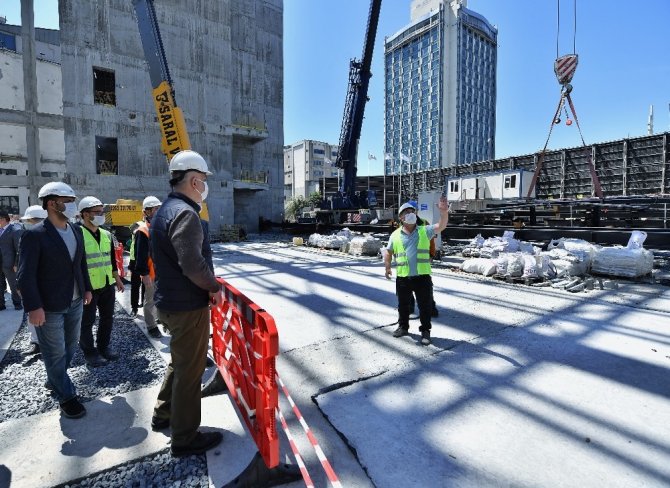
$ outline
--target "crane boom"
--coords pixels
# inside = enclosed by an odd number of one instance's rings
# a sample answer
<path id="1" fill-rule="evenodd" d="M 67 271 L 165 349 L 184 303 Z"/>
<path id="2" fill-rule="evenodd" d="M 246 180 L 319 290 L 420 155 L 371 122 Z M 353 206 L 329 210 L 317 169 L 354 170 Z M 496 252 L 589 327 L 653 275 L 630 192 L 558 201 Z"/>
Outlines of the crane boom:
<path id="1" fill-rule="evenodd" d="M 173 155 L 182 150 L 191 148 L 183 113 L 176 103 L 173 85 L 166 58 L 155 12 L 153 0 L 132 0 L 136 13 L 140 36 L 149 71 L 152 88 L 153 100 L 157 115 L 162 136 L 161 145 L 161 150 L 169 161 Z"/>
<path id="2" fill-rule="evenodd" d="M 371 0 L 362 56 L 362 60 L 351 59 L 350 64 L 349 81 L 340 136 L 338 153 L 335 163 L 337 167 L 344 169 L 340 191 L 344 199 L 343 208 L 354 208 L 362 206 L 355 196 L 355 183 L 357 171 L 357 160 L 358 144 L 360 137 L 368 91 L 369 81 L 372 75 L 371 70 L 371 65 L 381 4 L 381 0 Z"/>

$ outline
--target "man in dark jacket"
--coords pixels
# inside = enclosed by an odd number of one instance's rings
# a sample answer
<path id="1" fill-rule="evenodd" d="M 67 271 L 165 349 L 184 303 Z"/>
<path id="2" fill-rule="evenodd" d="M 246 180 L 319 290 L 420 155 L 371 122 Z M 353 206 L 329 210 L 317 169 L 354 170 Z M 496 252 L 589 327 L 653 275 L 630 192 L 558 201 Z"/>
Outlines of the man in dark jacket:
<path id="1" fill-rule="evenodd" d="M 66 418 L 80 418 L 87 412 L 78 399 L 75 388 L 67 372 L 72 358 L 78 346 L 83 306 L 91 301 L 91 284 L 88 276 L 83 237 L 80 229 L 73 227 L 68 221 L 77 215 L 74 190 L 65 183 L 53 182 L 42 186 L 38 195 L 48 216 L 44 222 L 24 232 L 19 247 L 19 266 L 17 280 L 28 316 L 28 323 L 35 325 L 47 375 L 47 387 L 52 389 L 58 399 L 62 413 Z"/>
<path id="2" fill-rule="evenodd" d="M 224 300 L 221 289 L 206 258 L 211 252 L 198 214 L 208 191 L 206 180 L 210 173 L 204 158 L 194 151 L 184 150 L 173 156 L 169 166 L 171 174 L 170 186 L 174 189 L 151 220 L 150 245 L 156 273 L 155 290 L 155 301 L 158 317 L 170 333 L 171 360 L 154 409 L 152 428 L 157 431 L 171 426 L 172 432 L 171 452 L 175 457 L 201 454 L 219 444 L 223 438 L 220 432 L 198 432 L 201 418 L 201 379 L 204 372 L 210 327 L 210 302 L 217 306 Z"/>
<path id="3" fill-rule="evenodd" d="M 3 292 L 0 298 L 0 310 L 6 309 L 4 293 L 6 281 L 9 286 L 11 297 L 15 310 L 22 310 L 21 298 L 18 292 L 16 284 L 16 274 L 18 262 L 18 257 L 19 243 L 22 231 L 22 226 L 17 223 L 10 223 L 10 218 L 8 213 L 4 210 L 0 210 L 0 263 L 2 263 L 0 270 L 0 286 Z"/>

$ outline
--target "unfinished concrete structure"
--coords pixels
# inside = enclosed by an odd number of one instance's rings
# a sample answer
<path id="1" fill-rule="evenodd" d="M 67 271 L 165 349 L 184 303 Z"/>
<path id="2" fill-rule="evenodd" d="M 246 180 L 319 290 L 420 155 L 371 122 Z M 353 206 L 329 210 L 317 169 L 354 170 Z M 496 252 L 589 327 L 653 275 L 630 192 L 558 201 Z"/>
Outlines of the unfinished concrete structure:
<path id="1" fill-rule="evenodd" d="M 282 26 L 283 6 L 281 0 L 232 0 L 225 2 L 162 0 L 156 3 L 156 10 L 178 103 L 184 112 L 192 147 L 206 157 L 214 174 L 210 178 L 209 211 L 211 232 L 216 233 L 223 224 L 239 224 L 252 232 L 257 230 L 259 218 L 279 220 L 283 209 L 283 85 Z M 164 198 L 169 191 L 166 159 L 160 151 L 160 134 L 151 95 L 151 87 L 132 2 L 128 0 L 59 0 L 62 83 L 62 125 L 64 130 L 66 170 L 63 179 L 74 187 L 79 195 L 96 195 L 107 203 L 122 198 L 140 199 L 150 193 Z M 22 0 L 22 7 L 32 9 L 31 0 Z M 38 168 L 29 168 L 28 174 L 39 175 Z M 38 187 L 45 179 L 37 177 L 33 185 Z"/>

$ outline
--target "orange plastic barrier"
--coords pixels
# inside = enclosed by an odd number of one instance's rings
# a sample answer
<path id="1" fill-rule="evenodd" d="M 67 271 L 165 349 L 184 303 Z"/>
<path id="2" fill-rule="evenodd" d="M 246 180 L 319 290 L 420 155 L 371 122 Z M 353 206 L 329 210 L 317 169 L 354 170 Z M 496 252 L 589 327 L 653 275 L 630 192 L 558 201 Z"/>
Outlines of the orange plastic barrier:
<path id="1" fill-rule="evenodd" d="M 279 464 L 279 443 L 276 428 L 275 412 L 278 406 L 278 390 L 276 380 L 275 360 L 279 350 L 277 329 L 273 318 L 260 307 L 223 279 L 216 278 L 223 285 L 224 303 L 219 307 L 212 307 L 211 320 L 213 327 L 212 344 L 214 359 L 234 401 L 252 436 L 267 467 L 272 468 Z"/>
<path id="2" fill-rule="evenodd" d="M 117 268 L 118 273 L 121 278 L 125 278 L 125 269 L 123 263 L 123 250 L 124 250 L 122 242 L 117 242 L 114 249 Z"/>

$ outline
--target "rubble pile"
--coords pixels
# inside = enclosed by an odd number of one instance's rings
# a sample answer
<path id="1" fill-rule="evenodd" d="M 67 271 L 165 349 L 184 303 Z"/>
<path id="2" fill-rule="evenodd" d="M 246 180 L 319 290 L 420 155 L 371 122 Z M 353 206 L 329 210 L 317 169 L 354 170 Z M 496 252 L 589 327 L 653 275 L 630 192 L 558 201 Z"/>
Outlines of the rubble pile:
<path id="1" fill-rule="evenodd" d="M 527 242 L 514 239 L 512 231 L 506 231 L 503 236 L 484 239 L 480 234 L 470 242 L 462 251 L 463 256 L 471 258 L 461 263 L 461 269 L 466 272 L 498 277 L 519 278 L 535 281 L 554 280 L 537 286 L 550 286 L 571 291 L 579 291 L 597 288 L 602 289 L 614 289 L 613 282 L 587 276 L 591 273 L 610 276 L 634 278 L 651 274 L 654 262 L 653 253 L 643 248 L 646 232 L 634 231 L 626 247 L 601 247 L 580 239 L 561 238 L 550 242 L 546 251 Z"/>
<path id="2" fill-rule="evenodd" d="M 362 255 L 369 256 L 376 256 L 379 252 L 383 245 L 381 240 L 370 235 L 366 235 L 359 237 L 353 237 L 349 244 L 349 254 L 358 256 Z"/>
<path id="3" fill-rule="evenodd" d="M 353 232 L 346 228 L 333 235 L 324 235 L 316 233 L 309 236 L 307 245 L 320 248 L 329 249 L 335 249 L 352 255 L 359 256 L 363 255 L 368 256 L 374 256 L 378 255 L 380 250 L 383 246 L 383 241 L 376 236 L 371 234 L 364 234 L 357 232 Z"/>

